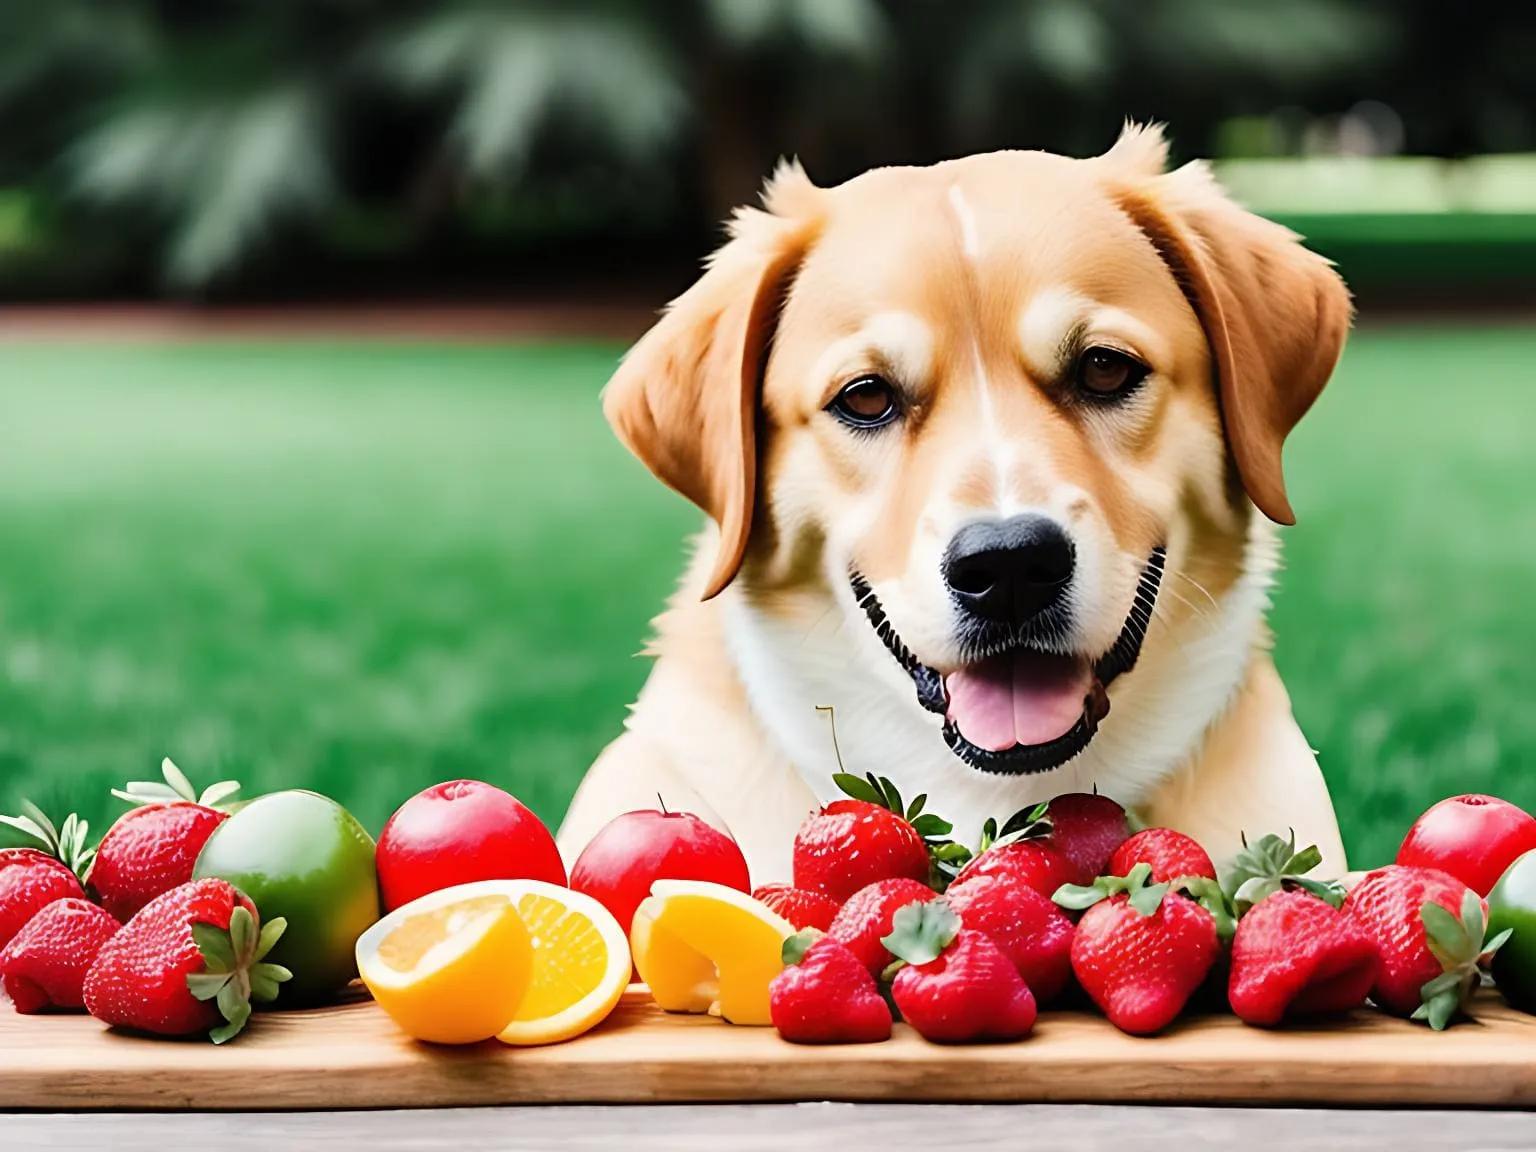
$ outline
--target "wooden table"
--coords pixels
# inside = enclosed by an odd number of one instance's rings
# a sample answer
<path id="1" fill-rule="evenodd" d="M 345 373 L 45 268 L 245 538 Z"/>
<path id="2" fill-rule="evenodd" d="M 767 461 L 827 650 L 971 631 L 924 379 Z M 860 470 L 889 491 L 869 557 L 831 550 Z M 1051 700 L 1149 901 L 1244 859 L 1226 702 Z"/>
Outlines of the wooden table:
<path id="1" fill-rule="evenodd" d="M 372 1003 L 258 1016 L 248 1034 L 221 1048 L 116 1035 L 85 1017 L 26 1018 L 0 1013 L 0 1111 L 0 1148 L 221 1149 L 349 1148 L 349 1152 L 470 1148 L 857 1149 L 861 1147 L 1147 1149 L 1261 1148 L 1536 1149 L 1536 1111 L 1536 1076 L 1536 1021 L 1486 998 L 1477 1021 L 1441 1033 L 1365 1011 L 1327 1027 L 1270 1032 L 1247 1028 L 1228 1016 L 1193 1017 L 1156 1039 L 1132 1039 L 1085 1013 L 1047 1013 L 1032 1038 L 1020 1044 L 947 1048 L 928 1044 L 905 1028 L 881 1045 L 811 1048 L 783 1044 L 771 1030 L 736 1028 L 708 1018 L 667 1016 L 633 992 L 601 1028 L 573 1043 L 538 1049 L 437 1049 L 404 1039 Z"/>
<path id="2" fill-rule="evenodd" d="M 115 1033 L 88 1017 L 0 1015 L 0 1109 L 101 1110 L 310 1110 L 527 1104 L 782 1103 L 823 1100 L 880 1103 L 1120 1103 L 1536 1108 L 1536 1017 L 1510 1010 L 1490 994 L 1480 998 L 1476 1020 L 1440 1032 L 1364 1009 L 1326 1025 L 1271 1031 L 1247 1027 L 1230 1015 L 1189 1016 L 1156 1038 L 1131 1038 L 1087 1012 L 1044 1012 L 1031 1038 L 1011 1045 L 930 1045 L 904 1024 L 884 1044 L 807 1046 L 784 1043 L 771 1028 L 734 1027 L 712 1017 L 663 1014 L 643 991 L 631 990 L 606 1022 L 575 1042 L 515 1050 L 495 1042 L 447 1049 L 413 1042 L 367 999 L 316 1010 L 259 1014 L 240 1038 L 217 1049 L 203 1040 L 165 1041 Z"/>

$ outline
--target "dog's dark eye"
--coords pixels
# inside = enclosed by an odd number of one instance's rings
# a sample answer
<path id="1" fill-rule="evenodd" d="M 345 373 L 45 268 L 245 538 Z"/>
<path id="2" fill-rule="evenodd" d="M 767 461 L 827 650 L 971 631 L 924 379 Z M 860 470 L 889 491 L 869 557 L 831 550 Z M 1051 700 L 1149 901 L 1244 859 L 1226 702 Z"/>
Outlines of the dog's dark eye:
<path id="1" fill-rule="evenodd" d="M 842 388 L 827 407 L 827 411 L 848 426 L 861 429 L 871 429 L 881 427 L 891 422 L 899 413 L 899 403 L 895 390 L 889 382 L 878 376 L 866 375 L 853 380 Z"/>
<path id="2" fill-rule="evenodd" d="M 1125 353 L 1106 347 L 1091 347 L 1081 354 L 1076 367 L 1076 383 L 1080 392 L 1095 399 L 1111 399 L 1126 395 L 1139 386 L 1151 371 L 1148 367 Z"/>

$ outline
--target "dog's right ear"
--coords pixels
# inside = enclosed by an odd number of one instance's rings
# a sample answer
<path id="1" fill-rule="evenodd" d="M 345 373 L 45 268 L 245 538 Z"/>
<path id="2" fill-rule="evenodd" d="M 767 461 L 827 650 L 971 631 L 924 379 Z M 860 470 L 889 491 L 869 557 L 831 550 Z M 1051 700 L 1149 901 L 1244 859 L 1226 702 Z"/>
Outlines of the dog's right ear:
<path id="1" fill-rule="evenodd" d="M 622 441 L 657 477 L 705 511 L 719 527 L 719 551 L 706 587 L 705 600 L 725 589 L 739 568 L 748 544 L 756 485 L 756 432 L 759 389 L 769 343 L 790 279 L 803 258 L 817 228 L 817 191 L 797 165 L 785 164 L 772 178 L 764 195 L 766 210 L 741 209 L 732 221 L 729 241 L 713 255 L 704 274 L 628 353 L 603 394 L 604 413 Z"/>

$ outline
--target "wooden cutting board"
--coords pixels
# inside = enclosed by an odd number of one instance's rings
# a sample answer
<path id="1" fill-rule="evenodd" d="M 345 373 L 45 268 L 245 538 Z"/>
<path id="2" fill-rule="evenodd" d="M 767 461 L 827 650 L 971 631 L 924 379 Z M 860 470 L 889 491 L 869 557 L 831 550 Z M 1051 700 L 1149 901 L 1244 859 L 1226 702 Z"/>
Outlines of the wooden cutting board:
<path id="1" fill-rule="evenodd" d="M 665 1015 L 633 988 L 610 1019 L 594 1032 L 566 1044 L 517 1051 L 494 1043 L 462 1049 L 434 1048 L 408 1040 L 366 999 L 314 1011 L 259 1015 L 246 1035 L 218 1049 L 204 1041 L 172 1042 L 117 1034 L 82 1016 L 24 1017 L 0 1008 L 0 1109 L 343 1109 L 545 1103 L 808 1101 L 1007 1101 L 1536 1106 L 1536 1017 L 1518 1014 L 1489 997 L 1479 1004 L 1479 1023 L 1461 1023 L 1442 1033 L 1365 1011 L 1326 1027 L 1269 1032 L 1246 1027 L 1230 1017 L 1194 1018 L 1151 1040 L 1125 1037 L 1102 1019 L 1081 1013 L 1047 1013 L 1029 1040 L 1009 1045 L 942 1047 L 927 1044 L 903 1025 L 889 1042 L 875 1045 L 811 1047 L 783 1043 L 771 1029 L 733 1027 L 713 1018 Z"/>

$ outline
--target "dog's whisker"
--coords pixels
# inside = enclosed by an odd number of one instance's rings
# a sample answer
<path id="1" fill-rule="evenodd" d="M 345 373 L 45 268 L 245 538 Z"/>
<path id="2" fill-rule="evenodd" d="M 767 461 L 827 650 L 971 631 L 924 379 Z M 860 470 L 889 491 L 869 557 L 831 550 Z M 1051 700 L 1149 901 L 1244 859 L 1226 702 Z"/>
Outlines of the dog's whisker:
<path id="1" fill-rule="evenodd" d="M 1213 610 L 1220 612 L 1220 604 L 1205 586 L 1181 570 L 1170 568 L 1170 572 L 1195 588 L 1205 597 Z"/>
<path id="2" fill-rule="evenodd" d="M 1168 592 L 1173 598 L 1186 607 L 1195 618 L 1203 622 L 1208 622 L 1213 619 L 1210 613 L 1173 589 L 1169 587 Z"/>
<path id="3" fill-rule="evenodd" d="M 1191 612 L 1200 615 L 1203 610 L 1199 608 L 1191 601 L 1176 590 L 1169 587 L 1167 590 L 1169 595 L 1181 604 L 1190 609 Z"/>
<path id="4" fill-rule="evenodd" d="M 1187 663 L 1191 661 L 1188 649 L 1175 624 L 1167 618 L 1167 613 L 1154 613 L 1150 622 L 1159 624 Z M 1171 594 L 1182 600 L 1173 590 L 1168 589 Z"/>
<path id="5" fill-rule="evenodd" d="M 801 645 L 807 644 L 831 614 L 837 610 L 838 605 L 834 602 L 815 620 L 802 638 Z"/>
<path id="6" fill-rule="evenodd" d="M 1172 587 L 1167 588 L 1168 593 L 1188 609 L 1193 617 L 1203 622 L 1212 622 L 1215 618 L 1212 613 L 1204 607 L 1195 603 Z M 1219 611 L 1219 605 L 1204 588 L 1200 586 L 1200 590 Z M 1185 577 L 1186 581 L 1190 583 L 1194 582 Z M 1181 576 L 1183 573 L 1175 573 Z"/>
<path id="7" fill-rule="evenodd" d="M 1173 622 L 1167 618 L 1167 614 L 1158 612 L 1155 594 L 1150 596 L 1144 587 L 1138 588 L 1131 611 L 1141 622 L 1144 629 L 1149 632 L 1155 623 L 1171 635 L 1176 645 L 1182 650 L 1183 646 Z M 1178 599 L 1183 600 L 1173 589 L 1168 587 L 1167 591 Z"/>

